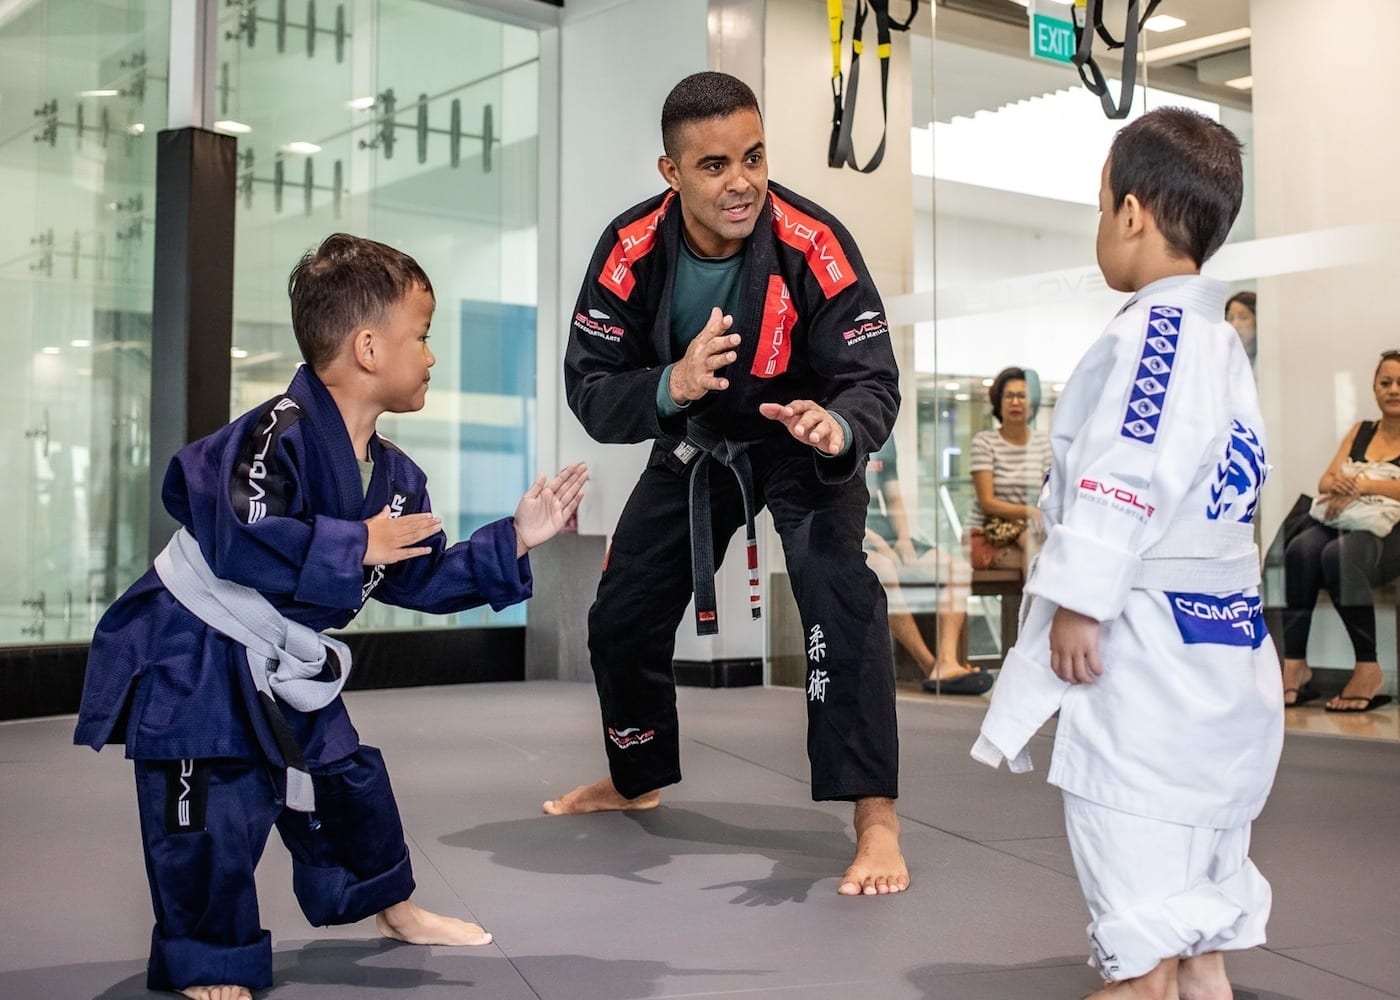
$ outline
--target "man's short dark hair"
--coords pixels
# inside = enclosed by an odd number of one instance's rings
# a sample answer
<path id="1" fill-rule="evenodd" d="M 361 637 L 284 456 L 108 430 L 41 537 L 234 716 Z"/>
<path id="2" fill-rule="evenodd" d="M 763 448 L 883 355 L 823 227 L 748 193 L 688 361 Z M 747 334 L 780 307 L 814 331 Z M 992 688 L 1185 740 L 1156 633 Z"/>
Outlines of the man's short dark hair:
<path id="1" fill-rule="evenodd" d="M 1027 371 L 1020 367 L 1012 366 L 1003 369 L 997 374 L 988 390 L 993 415 L 999 424 L 1002 420 L 1002 400 L 1006 387 L 1009 382 L 1018 380 L 1026 382 L 1028 394 L 1030 387 Z M 1037 407 L 1032 400 L 1028 399 L 1028 419 L 1034 418 Z"/>
<path id="2" fill-rule="evenodd" d="M 1199 267 L 1222 246 L 1240 209 L 1243 193 L 1243 173 L 1239 140 L 1229 129 L 1191 110 L 1175 107 L 1154 109 L 1123 128 L 1114 139 L 1110 153 L 1109 184 L 1116 212 L 1130 193 L 1151 213 L 1169 248 L 1176 256 L 1189 258 Z"/>
<path id="3" fill-rule="evenodd" d="M 663 104 L 661 123 L 663 147 L 666 155 L 674 159 L 679 153 L 681 131 L 685 125 L 695 122 L 727 117 L 740 111 L 751 110 L 761 115 L 757 99 L 750 87 L 734 76 L 719 72 L 707 71 L 694 74 L 683 79 L 673 88 Z"/>
<path id="4" fill-rule="evenodd" d="M 313 371 L 321 371 L 337 356 L 346 337 L 365 325 L 380 321 L 388 308 L 403 300 L 416 285 L 432 296 L 432 286 L 425 272 L 413 258 L 383 243 L 338 232 L 326 238 L 317 249 L 307 252 L 292 270 L 288 285 L 294 334 L 304 360 Z"/>

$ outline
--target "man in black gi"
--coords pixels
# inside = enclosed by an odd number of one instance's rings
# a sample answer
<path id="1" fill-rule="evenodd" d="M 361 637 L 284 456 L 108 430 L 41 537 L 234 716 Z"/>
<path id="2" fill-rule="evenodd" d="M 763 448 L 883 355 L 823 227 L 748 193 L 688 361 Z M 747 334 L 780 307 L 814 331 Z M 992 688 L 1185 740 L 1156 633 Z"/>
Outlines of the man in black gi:
<path id="1" fill-rule="evenodd" d="M 664 101 L 659 169 L 670 190 L 624 212 L 602 234 L 580 293 L 564 363 L 568 402 L 588 433 L 601 442 L 655 441 L 649 462 L 622 512 L 589 617 L 589 639 L 611 776 L 544 804 L 551 815 L 655 807 L 661 787 L 681 780 L 672 657 L 676 630 L 694 591 L 699 634 L 718 631 L 713 572 L 736 529 L 747 526 L 752 612 L 758 616 L 758 576 L 753 517 L 766 504 L 780 535 L 804 631 L 807 671 L 808 745 L 814 800 L 853 800 L 857 851 L 838 888 L 843 895 L 882 894 L 905 890 L 910 880 L 898 844 L 897 789 L 898 754 L 891 653 L 884 592 L 861 552 L 868 496 L 863 474 L 866 457 L 888 439 L 900 402 L 896 366 L 880 297 L 847 230 L 822 208 L 769 181 L 762 120 L 753 91 L 731 75 L 705 71 L 682 80 Z"/>

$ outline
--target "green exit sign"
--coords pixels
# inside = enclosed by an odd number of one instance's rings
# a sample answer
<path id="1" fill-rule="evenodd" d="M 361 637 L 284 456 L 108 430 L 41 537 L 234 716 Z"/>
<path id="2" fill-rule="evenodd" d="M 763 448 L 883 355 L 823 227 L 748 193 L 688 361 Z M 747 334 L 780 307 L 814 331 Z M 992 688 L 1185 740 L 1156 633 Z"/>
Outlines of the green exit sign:
<path id="1" fill-rule="evenodd" d="M 1073 24 L 1069 17 L 1069 9 L 1061 5 L 1055 5 L 1057 9 L 1051 14 L 1037 8 L 1038 4 L 1032 3 L 1030 13 L 1030 53 L 1033 57 L 1061 63 L 1070 63 L 1076 48 Z M 1060 12 L 1067 16 L 1059 17 Z"/>

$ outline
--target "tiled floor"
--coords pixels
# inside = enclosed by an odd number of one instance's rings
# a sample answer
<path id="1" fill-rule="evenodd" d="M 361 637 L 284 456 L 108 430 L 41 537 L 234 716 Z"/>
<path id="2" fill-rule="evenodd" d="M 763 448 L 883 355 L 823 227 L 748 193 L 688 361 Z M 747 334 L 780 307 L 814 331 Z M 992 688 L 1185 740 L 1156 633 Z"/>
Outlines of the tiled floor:
<path id="1" fill-rule="evenodd" d="M 1037 774 L 1019 777 L 984 769 L 966 756 L 983 707 L 977 699 L 900 698 L 904 843 L 915 885 L 899 897 L 845 899 L 834 892 L 850 853 L 849 808 L 810 802 L 802 735 L 804 708 L 799 692 L 779 689 L 681 690 L 686 780 L 652 813 L 552 819 L 538 814 L 541 800 L 601 774 L 596 701 L 589 685 L 531 683 L 355 693 L 347 698 L 364 740 L 384 748 L 413 850 L 421 904 L 477 920 L 496 933 L 495 944 L 481 949 L 413 948 L 377 940 L 370 922 L 339 928 L 308 928 L 291 897 L 287 857 L 274 838 L 259 872 L 264 925 L 273 932 L 277 983 L 268 998 L 479 998 L 483 1000 L 622 1000 L 651 997 L 751 1000 L 1040 1000 L 1083 997 L 1097 981 L 1084 963 L 1083 910 L 1064 841 L 1057 793 Z M 70 746 L 71 718 L 0 724 L 0 998 L 145 998 L 143 969 L 151 919 L 139 851 L 129 765 L 116 753 L 95 754 Z M 1373 1000 L 1400 995 L 1400 744 L 1293 733 L 1271 803 L 1255 829 L 1254 857 L 1275 888 L 1270 945 L 1234 957 L 1231 966 L 1239 1000 Z"/>

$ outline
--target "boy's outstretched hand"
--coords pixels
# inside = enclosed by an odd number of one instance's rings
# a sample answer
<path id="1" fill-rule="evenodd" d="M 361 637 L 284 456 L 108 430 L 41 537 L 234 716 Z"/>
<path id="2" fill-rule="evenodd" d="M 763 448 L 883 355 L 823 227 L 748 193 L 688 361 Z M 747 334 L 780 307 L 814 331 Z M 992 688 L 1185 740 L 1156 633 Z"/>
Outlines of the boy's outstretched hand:
<path id="1" fill-rule="evenodd" d="M 522 498 L 514 516 L 517 539 L 517 557 L 548 540 L 558 533 L 576 510 L 583 496 L 582 488 L 588 479 L 586 464 L 575 463 L 563 468 L 551 481 L 541 474 Z"/>
<path id="2" fill-rule="evenodd" d="M 1101 625 L 1100 621 L 1060 606 L 1053 617 L 1049 638 L 1052 670 L 1059 678 L 1071 684 L 1093 683 L 1104 671 L 1099 656 Z"/>
<path id="3" fill-rule="evenodd" d="M 372 566 L 395 563 L 432 552 L 431 547 L 412 545 L 440 531 L 442 526 L 441 519 L 431 512 L 390 517 L 390 508 L 386 505 L 378 514 L 365 522 L 368 529 L 368 540 L 363 565 Z"/>
<path id="4" fill-rule="evenodd" d="M 809 400 L 795 400 L 788 404 L 761 403 L 759 409 L 762 416 L 782 423 L 794 438 L 832 456 L 840 454 L 845 445 L 845 436 L 840 423 L 818 404 Z"/>

